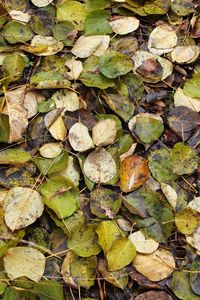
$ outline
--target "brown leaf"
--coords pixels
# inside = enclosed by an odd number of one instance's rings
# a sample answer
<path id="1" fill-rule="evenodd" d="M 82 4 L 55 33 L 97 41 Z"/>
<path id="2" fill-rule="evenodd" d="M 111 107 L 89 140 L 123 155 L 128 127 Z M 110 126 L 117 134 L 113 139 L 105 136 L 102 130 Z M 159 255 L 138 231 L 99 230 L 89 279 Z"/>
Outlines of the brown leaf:
<path id="1" fill-rule="evenodd" d="M 137 300 L 153 300 L 157 299 L 162 300 L 173 300 L 173 299 L 170 295 L 163 291 L 150 291 L 143 293 L 139 295 L 134 299 Z"/>
<path id="2" fill-rule="evenodd" d="M 147 180 L 148 174 L 148 168 L 146 159 L 145 159 L 140 156 L 134 155 L 126 157 L 123 161 L 122 161 L 120 169 L 120 187 L 121 191 L 126 192 L 130 192 L 136 189 L 140 186 Z"/>

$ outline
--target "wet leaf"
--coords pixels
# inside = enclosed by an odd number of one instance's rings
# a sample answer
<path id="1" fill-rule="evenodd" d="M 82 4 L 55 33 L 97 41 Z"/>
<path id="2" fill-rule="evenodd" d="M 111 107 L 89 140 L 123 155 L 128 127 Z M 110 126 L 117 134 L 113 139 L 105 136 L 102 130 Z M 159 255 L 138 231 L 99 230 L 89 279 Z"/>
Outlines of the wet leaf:
<path id="1" fill-rule="evenodd" d="M 40 192 L 43 197 L 43 201 L 46 206 L 53 210 L 60 219 L 65 218 L 70 216 L 78 209 L 79 205 L 79 192 L 77 189 L 70 180 L 64 177 L 60 176 L 55 176 L 46 182 L 42 184 L 40 188 Z"/>
<path id="2" fill-rule="evenodd" d="M 120 187 L 121 191 L 126 192 L 130 192 L 142 185 L 147 179 L 148 174 L 148 170 L 147 163 L 145 159 L 141 157 L 136 155 L 126 157 L 121 163 L 120 172 Z"/>
<path id="3" fill-rule="evenodd" d="M 43 275 L 45 266 L 45 256 L 39 251 L 33 248 L 29 247 L 16 247 L 14 248 L 10 248 L 4 257 L 4 266 L 7 274 L 9 278 L 13 280 L 14 279 L 24 276 L 36 282 L 40 280 Z"/>

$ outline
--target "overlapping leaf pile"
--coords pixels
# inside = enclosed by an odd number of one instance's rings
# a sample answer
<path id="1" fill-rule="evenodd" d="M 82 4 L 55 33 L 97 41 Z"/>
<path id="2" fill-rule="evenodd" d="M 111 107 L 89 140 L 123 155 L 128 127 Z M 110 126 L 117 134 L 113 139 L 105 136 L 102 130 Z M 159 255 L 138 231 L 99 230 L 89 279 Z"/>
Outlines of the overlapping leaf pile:
<path id="1" fill-rule="evenodd" d="M 200 198 L 197 193 L 200 183 L 199 175 L 200 109 L 200 82 L 199 51 L 200 23 L 198 1 L 184 0 L 87 0 L 83 1 L 71 0 L 3 0 L 0 5 L 0 207 L 0 300 L 12 300 L 117 299 L 138 300 L 167 299 L 200 300 Z"/>

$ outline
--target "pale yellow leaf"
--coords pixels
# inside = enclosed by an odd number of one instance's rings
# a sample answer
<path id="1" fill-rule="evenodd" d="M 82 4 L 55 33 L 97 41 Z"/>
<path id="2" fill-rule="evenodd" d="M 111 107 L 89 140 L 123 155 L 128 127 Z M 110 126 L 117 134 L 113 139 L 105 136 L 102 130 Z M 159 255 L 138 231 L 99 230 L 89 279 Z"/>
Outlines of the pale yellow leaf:
<path id="1" fill-rule="evenodd" d="M 79 109 L 80 107 L 80 103 L 78 95 L 75 92 L 67 90 L 68 89 L 62 89 L 58 91 L 57 91 L 53 94 L 51 98 L 52 98 L 56 106 L 56 108 L 64 108 L 63 113 L 63 115 L 65 111 L 75 111 Z"/>
<path id="2" fill-rule="evenodd" d="M 5 221 L 7 225 L 12 231 L 27 227 L 29 225 L 35 222 L 37 218 L 38 218 L 42 215 L 44 208 L 41 198 L 40 194 L 36 191 L 29 188 L 17 187 L 13 187 L 15 188 L 10 189 L 7 194 L 4 200 L 4 215 Z"/>
<path id="3" fill-rule="evenodd" d="M 113 143 L 115 139 L 117 133 L 117 129 L 116 122 L 112 119 L 104 119 L 106 120 L 101 120 L 93 127 L 92 131 L 92 135 L 93 143 L 97 146 L 105 146 Z"/>
<path id="4" fill-rule="evenodd" d="M 129 235 L 129 240 L 133 243 L 135 247 L 137 252 L 147 254 L 152 253 L 158 249 L 159 243 L 152 239 L 148 238 L 146 239 L 144 234 L 140 231 L 137 231 Z"/>
<path id="5" fill-rule="evenodd" d="M 45 257 L 41 252 L 36 249 L 29 247 L 15 247 L 9 249 L 4 257 L 4 264 L 5 270 L 8 276 L 11 280 L 13 280 L 17 278 L 25 276 L 26 277 L 33 281 L 37 282 L 42 278 L 45 268 Z"/>
<path id="6" fill-rule="evenodd" d="M 58 143 L 49 143 L 45 144 L 41 147 L 40 147 L 39 151 L 41 155 L 42 156 L 46 158 L 54 158 L 61 154 L 61 153 L 63 149 L 62 144 Z"/>
<path id="7" fill-rule="evenodd" d="M 89 134 L 88 128 L 82 124 L 77 122 L 70 128 L 69 133 L 69 140 L 70 144 L 75 151 L 83 152 L 88 150 L 94 146 L 93 143 L 93 142 Z"/>
<path id="8" fill-rule="evenodd" d="M 109 23 L 111 27 L 114 32 L 120 35 L 124 35 L 134 31 L 139 27 L 139 20 L 135 17 L 122 17 L 110 22 Z"/>
<path id="9" fill-rule="evenodd" d="M 171 206 L 175 211 L 176 208 L 177 200 L 178 196 L 175 190 L 169 185 L 165 183 L 161 183 L 160 186 L 161 184 L 161 189 L 166 198 Z"/>

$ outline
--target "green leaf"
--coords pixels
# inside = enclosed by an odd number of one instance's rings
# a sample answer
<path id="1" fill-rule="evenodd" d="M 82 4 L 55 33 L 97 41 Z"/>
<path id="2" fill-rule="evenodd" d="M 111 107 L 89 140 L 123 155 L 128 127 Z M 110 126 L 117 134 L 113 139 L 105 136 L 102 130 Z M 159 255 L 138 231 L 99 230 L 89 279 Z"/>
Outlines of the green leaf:
<path id="1" fill-rule="evenodd" d="M 85 34 L 88 35 L 99 35 L 108 34 L 112 32 L 112 30 L 109 24 L 108 19 L 110 15 L 109 13 L 103 10 L 97 10 L 87 14 L 87 16 L 85 20 Z"/>
<path id="2" fill-rule="evenodd" d="M 3 35 L 8 42 L 12 44 L 19 43 L 17 42 L 24 43 L 25 43 L 33 38 L 33 34 L 28 25 L 20 22 L 14 21 L 9 21 L 4 27 L 3 31 Z"/>
<path id="3" fill-rule="evenodd" d="M 200 214 L 196 211 L 188 207 L 188 208 L 183 209 L 181 212 L 176 213 L 175 218 L 175 223 L 179 231 L 184 234 L 192 234 L 197 227 L 200 223 Z"/>
<path id="4" fill-rule="evenodd" d="M 177 271 L 173 273 L 172 284 L 171 282 L 171 287 L 174 293 L 179 299 L 186 300 L 199 300 L 199 296 L 193 293 L 193 292 L 190 286 L 189 279 L 189 273 L 187 273 L 183 271 Z"/>
<path id="5" fill-rule="evenodd" d="M 58 2 L 57 9 L 57 21 L 70 21 L 74 25 L 75 29 L 79 30 L 83 30 L 84 28 L 84 23 L 86 16 L 86 8 L 85 4 L 83 4 L 77 1 L 63 1 L 59 4 Z"/>
<path id="6" fill-rule="evenodd" d="M 164 0 L 166 1 L 160 0 L 149 0 L 145 1 L 144 9 L 145 13 L 150 14 L 164 14 L 169 10 L 170 4 L 170 0 Z"/>
<path id="7" fill-rule="evenodd" d="M 103 188 L 102 189 L 101 187 L 96 189 L 91 193 L 90 198 L 90 206 L 91 212 L 95 215 L 100 218 L 114 218 L 120 208 L 122 203 L 122 199 L 120 195 L 116 192 L 109 189 Z"/>
<path id="8" fill-rule="evenodd" d="M 161 121 L 153 118 L 144 116 L 145 117 L 139 115 L 136 119 L 136 123 L 133 130 L 142 142 L 146 144 L 149 144 L 159 139 L 164 130 L 164 127 Z"/>
<path id="9" fill-rule="evenodd" d="M 99 11 L 101 9 L 107 8 L 111 3 L 111 1 L 109 0 L 86 0 L 86 5 L 88 13 L 89 12 L 96 11 L 98 7 Z"/>
<path id="10" fill-rule="evenodd" d="M 19 148 L 11 148 L 9 149 L 8 149 L 0 151 L 0 164 L 14 164 L 12 165 L 19 164 L 23 164 L 31 160 L 32 159 L 31 154 L 23 149 Z"/>
<path id="11" fill-rule="evenodd" d="M 127 56 L 118 52 L 114 51 L 110 51 L 108 52 L 107 52 L 100 57 L 99 66 L 100 72 L 105 76 L 112 79 L 112 78 L 116 78 L 119 76 L 127 74 L 133 68 L 133 64 L 130 58 Z"/>
<path id="12" fill-rule="evenodd" d="M 7 284 L 3 282 L 0 282 L 0 294 L 1 296 L 4 292 L 7 286 Z"/>
<path id="13" fill-rule="evenodd" d="M 191 13 L 195 12 L 195 7 L 194 3 L 190 0 L 173 0 L 171 3 L 171 9 L 179 16 L 185 16 Z"/>
<path id="14" fill-rule="evenodd" d="M 0 142 L 8 142 L 8 141 L 10 134 L 9 118 L 8 115 L 2 114 L 0 114 Z"/>
<path id="15" fill-rule="evenodd" d="M 48 112 L 56 108 L 54 101 L 51 99 L 47 99 L 49 100 L 42 100 L 42 101 L 38 103 L 38 110 L 41 114 L 42 113 Z"/>
<path id="16" fill-rule="evenodd" d="M 173 172 L 178 175 L 189 174 L 193 173 L 198 167 L 199 163 L 199 157 L 197 152 L 191 147 L 180 142 L 181 143 L 176 143 L 170 153 L 170 159 Z"/>
<path id="17" fill-rule="evenodd" d="M 43 201 L 45 205 L 46 205 L 55 212 L 58 217 L 58 218 L 62 219 L 70 216 L 78 209 L 79 205 L 79 192 L 77 189 L 70 180 L 62 176 L 55 176 L 46 182 L 42 184 L 40 188 L 40 192 L 43 197 Z"/>
<path id="18" fill-rule="evenodd" d="M 83 287 L 87 289 L 94 285 L 95 281 L 97 264 L 97 259 L 95 256 L 91 256 L 86 258 L 80 257 L 73 261 L 71 265 L 71 275 L 75 283 L 77 283 L 78 286 Z"/>
<path id="19" fill-rule="evenodd" d="M 183 91 L 184 89 L 184 94 L 187 96 L 197 98 L 199 97 L 200 99 L 200 88 L 199 90 L 200 82 L 200 73 L 196 73 L 196 75 L 195 73 L 191 79 L 186 79 L 186 82 L 185 80 Z"/>
<path id="20" fill-rule="evenodd" d="M 162 182 L 166 183 L 169 181 L 177 180 L 178 176 L 172 172 L 172 167 L 170 163 L 170 150 L 169 150 L 165 148 L 160 148 L 162 149 L 155 150 L 150 152 L 149 157 L 149 161 L 148 165 L 151 172 L 153 176 L 158 182 Z"/>
<path id="21" fill-rule="evenodd" d="M 12 55 L 7 55 L 4 59 L 2 65 L 2 67 L 5 73 L 6 77 L 10 77 L 4 82 L 12 82 L 18 80 L 22 75 L 25 67 L 27 63 L 26 58 L 26 56 L 22 56 L 21 54 L 10 54 Z"/>
<path id="22" fill-rule="evenodd" d="M 192 261 L 194 262 L 192 263 L 190 269 L 191 271 L 190 276 L 189 280 L 190 278 L 190 285 L 194 293 L 200 296 L 200 284 L 199 286 L 200 278 L 200 262 L 196 261 Z"/>
<path id="23" fill-rule="evenodd" d="M 51 159 L 38 156 L 36 156 L 33 160 L 36 165 L 40 171 L 42 175 L 50 175 L 54 173 L 62 171 L 67 167 L 68 159 L 68 153 L 65 151 L 63 151 L 60 155 L 55 158 L 53 158 Z"/>
<path id="24" fill-rule="evenodd" d="M 31 290 L 32 293 L 38 296 L 40 300 L 50 300 L 54 299 L 59 300 L 64 300 L 64 297 L 62 285 L 58 282 L 58 281 L 50 279 L 52 280 L 42 280 L 37 283 L 34 284 L 34 288 L 32 289 Z"/>
<path id="25" fill-rule="evenodd" d="M 113 243 L 111 247 L 108 251 L 106 256 L 108 263 L 108 267 L 110 271 L 116 271 L 121 269 L 126 266 L 132 262 L 136 254 L 136 250 L 132 242 L 130 242 L 130 240 L 124 237 L 121 237 L 123 238 L 117 240 Z"/>
<path id="26" fill-rule="evenodd" d="M 72 232 L 70 235 L 67 243 L 69 248 L 78 255 L 82 257 L 89 257 L 95 255 L 97 255 L 101 250 L 101 248 L 98 243 L 97 240 L 98 237 L 95 231 L 96 230 L 96 226 L 92 224 L 93 225 L 88 225 Z"/>
<path id="27" fill-rule="evenodd" d="M 83 64 L 83 71 L 81 74 L 80 78 L 79 78 L 83 84 L 89 87 L 96 87 L 100 89 L 104 89 L 115 86 L 114 85 L 114 81 L 111 79 L 106 78 L 104 75 L 100 74 L 98 67 L 99 62 L 99 58 L 95 56 L 90 56 Z"/>
<path id="28" fill-rule="evenodd" d="M 64 21 L 56 23 L 52 29 L 53 35 L 56 40 L 61 41 L 65 44 L 63 45 L 69 46 L 73 44 L 73 40 L 70 40 L 67 36 L 68 34 L 74 30 L 74 26 L 71 22 L 67 21 Z"/>
<path id="29" fill-rule="evenodd" d="M 117 225 L 112 221 L 107 220 L 109 221 L 103 221 L 99 223 L 96 229 L 96 233 L 98 234 L 98 242 L 99 244 L 102 248 L 105 254 L 106 254 L 111 247 L 114 242 L 120 238 L 121 234 L 121 233 Z"/>

